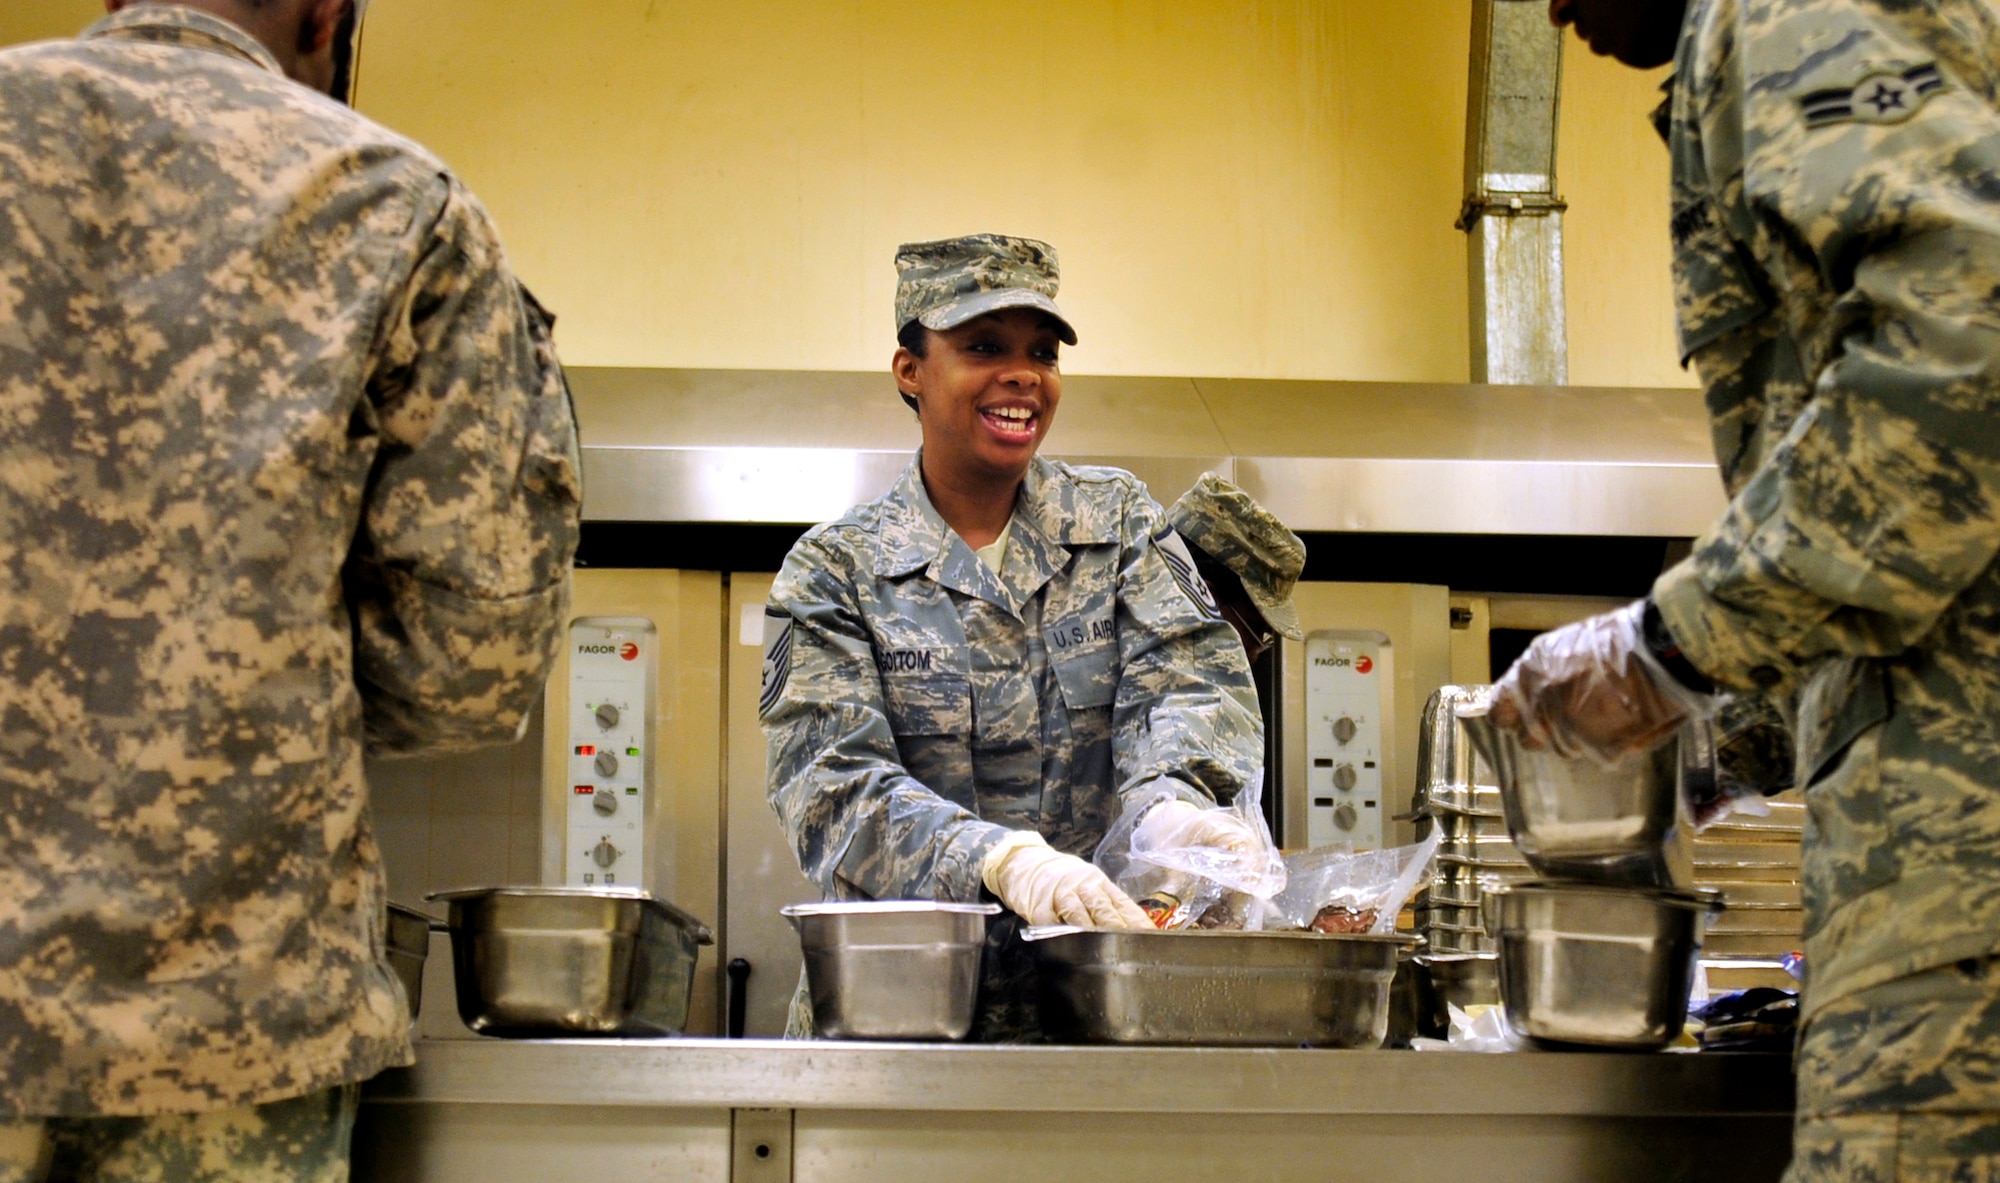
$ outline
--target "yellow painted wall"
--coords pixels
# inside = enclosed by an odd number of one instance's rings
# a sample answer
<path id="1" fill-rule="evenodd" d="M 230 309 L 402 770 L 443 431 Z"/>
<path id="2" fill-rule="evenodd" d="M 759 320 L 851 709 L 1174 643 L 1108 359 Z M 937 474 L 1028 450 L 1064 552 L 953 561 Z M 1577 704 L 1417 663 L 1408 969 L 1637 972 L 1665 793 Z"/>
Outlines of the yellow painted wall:
<path id="1" fill-rule="evenodd" d="M 563 317 L 558 339 L 569 362 L 588 365 L 872 369 L 891 351 L 892 248 L 900 241 L 988 228 L 1037 235 L 1057 243 L 1066 269 L 1063 301 L 1084 338 L 1066 362 L 1077 373 L 1462 381 L 1466 375 L 1464 238 L 1450 226 L 1458 207 L 1469 13 L 1465 0 L 1386 6 L 1354 0 L 706 0 L 378 0 L 370 18 L 362 81 L 363 110 L 430 145 L 455 166 L 496 213 L 520 271 Z M 1652 81 L 1593 60 L 1571 43 L 1561 160 L 1569 213 L 1572 382 L 1653 385 L 1686 381 L 1672 360 L 1666 264 L 1665 156 L 1644 121 Z M 0 43 L 73 31 L 101 10 L 95 0 L 4 0 Z"/>
<path id="2" fill-rule="evenodd" d="M 1559 187 L 1571 206 L 1565 217 L 1565 258 L 1571 382 L 1578 385 L 1693 386 L 1696 380 L 1677 365 L 1670 278 L 1669 165 L 1666 149 L 1648 118 L 1662 96 L 1659 88 L 1668 71 L 1637 72 L 1595 55 L 1573 37 L 1566 47 L 1558 145 Z"/>

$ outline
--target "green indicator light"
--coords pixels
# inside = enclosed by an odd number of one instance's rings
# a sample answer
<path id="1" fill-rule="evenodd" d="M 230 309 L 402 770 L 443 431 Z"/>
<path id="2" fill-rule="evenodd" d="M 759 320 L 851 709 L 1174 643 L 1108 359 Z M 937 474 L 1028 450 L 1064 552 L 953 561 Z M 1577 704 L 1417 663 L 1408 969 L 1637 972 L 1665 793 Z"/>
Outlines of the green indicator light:
<path id="1" fill-rule="evenodd" d="M 631 747 L 627 749 L 625 754 L 631 757 L 638 757 L 640 754 L 640 749 L 636 747 Z"/>
<path id="2" fill-rule="evenodd" d="M 634 795 L 638 795 L 639 791 L 638 787 L 627 787 L 625 790 L 626 795 L 630 796 Z"/>

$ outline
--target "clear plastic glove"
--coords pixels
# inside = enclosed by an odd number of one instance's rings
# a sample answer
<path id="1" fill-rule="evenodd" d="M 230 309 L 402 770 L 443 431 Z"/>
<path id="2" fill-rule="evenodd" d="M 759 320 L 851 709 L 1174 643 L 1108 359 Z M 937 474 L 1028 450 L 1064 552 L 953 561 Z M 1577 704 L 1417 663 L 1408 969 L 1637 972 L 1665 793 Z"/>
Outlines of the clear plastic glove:
<path id="1" fill-rule="evenodd" d="M 1135 842 L 1143 849 L 1160 850 L 1193 847 L 1205 847 L 1247 854 L 1263 846 L 1261 838 L 1241 816 L 1229 810 L 1201 807 L 1180 798 L 1159 803 L 1145 813 L 1134 833 Z"/>
<path id="2" fill-rule="evenodd" d="M 1494 723 L 1517 733 L 1526 747 L 1551 750 L 1567 758 L 1587 755 L 1608 763 L 1651 748 L 1669 738 L 1687 719 L 1707 717 L 1716 700 L 1682 685 L 1656 659 L 1646 645 L 1642 632 L 1643 601 L 1546 633 L 1536 639 L 1494 688 L 1490 716 Z"/>
<path id="3" fill-rule="evenodd" d="M 1153 921 L 1097 867 L 1078 857 L 1054 851 L 1038 833 L 1020 832 L 1007 836 L 989 852 L 982 866 L 982 880 L 989 891 L 1030 926 L 1066 924 L 1088 927 L 1153 929 Z"/>

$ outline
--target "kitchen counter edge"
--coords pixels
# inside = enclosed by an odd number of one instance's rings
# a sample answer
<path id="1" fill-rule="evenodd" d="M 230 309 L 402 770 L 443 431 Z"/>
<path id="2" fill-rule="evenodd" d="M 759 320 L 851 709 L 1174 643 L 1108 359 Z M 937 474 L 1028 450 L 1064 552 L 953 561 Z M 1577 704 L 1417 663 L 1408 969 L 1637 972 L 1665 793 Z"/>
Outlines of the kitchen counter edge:
<path id="1" fill-rule="evenodd" d="M 1757 1053 L 1641 1054 L 1526 1052 L 1508 1054 L 1290 1049 L 984 1046 L 688 1038 L 663 1040 L 419 1040 L 417 1065 L 383 1073 L 364 1088 L 369 1103 L 956 1111 L 1323 1114 L 1459 1114 L 1621 1117 L 1788 1114 L 1794 1097 L 1789 1056 Z"/>

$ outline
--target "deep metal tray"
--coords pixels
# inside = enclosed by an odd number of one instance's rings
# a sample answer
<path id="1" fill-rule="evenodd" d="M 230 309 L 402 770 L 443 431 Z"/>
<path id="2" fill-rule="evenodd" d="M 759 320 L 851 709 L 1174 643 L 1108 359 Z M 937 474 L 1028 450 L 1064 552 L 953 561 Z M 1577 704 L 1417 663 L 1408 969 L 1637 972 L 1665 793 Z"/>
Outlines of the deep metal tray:
<path id="1" fill-rule="evenodd" d="M 516 1037 L 575 1036 L 653 1036 L 679 1033 L 686 1025 L 699 946 L 714 943 L 708 927 L 679 908 L 634 889 L 522 886 L 464 889 L 430 894 L 426 899 L 448 901 L 458 1010 L 467 1027 L 483 1034 Z"/>
<path id="2" fill-rule="evenodd" d="M 981 958 L 988 919 L 1002 911 L 997 905 L 903 901 L 801 903 L 780 909 L 799 933 L 812 1007 L 814 1033 L 822 1038 L 927 1041 L 964 1039 L 974 1024 Z"/>
<path id="3" fill-rule="evenodd" d="M 403 987 L 412 1023 L 419 1017 L 422 998 L 423 971 L 428 956 L 430 935 L 433 928 L 442 930 L 444 926 L 425 912 L 390 901 L 386 906 L 385 937 L 387 961 Z"/>
<path id="4" fill-rule="evenodd" d="M 1382 1044 L 1389 1016 L 1389 993 L 1399 951 L 1415 946 L 1409 936 L 1263 932 L 1106 930 L 1060 927 L 1024 930 L 1041 977 L 1042 1025 L 1052 1038 L 1065 1042 L 1135 1044 L 1376 1048 Z"/>
<path id="5" fill-rule="evenodd" d="M 1685 1020 L 1695 962 L 1702 952 L 1705 922 L 1724 907 L 1719 894 L 1547 881 L 1512 886 L 1490 893 L 1486 901 L 1487 927 L 1498 940 L 1499 976 L 1506 1025 L 1514 1034 L 1537 1042 L 1630 1050 L 1652 1050 L 1668 1045 L 1680 1034 Z"/>

